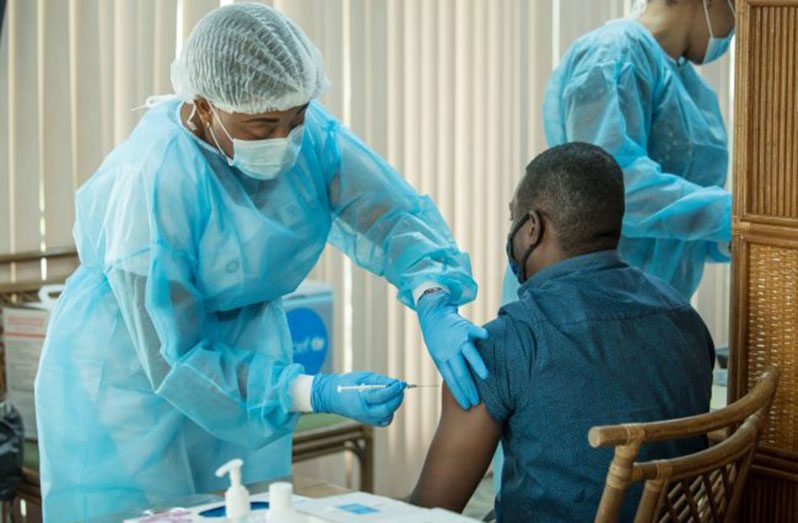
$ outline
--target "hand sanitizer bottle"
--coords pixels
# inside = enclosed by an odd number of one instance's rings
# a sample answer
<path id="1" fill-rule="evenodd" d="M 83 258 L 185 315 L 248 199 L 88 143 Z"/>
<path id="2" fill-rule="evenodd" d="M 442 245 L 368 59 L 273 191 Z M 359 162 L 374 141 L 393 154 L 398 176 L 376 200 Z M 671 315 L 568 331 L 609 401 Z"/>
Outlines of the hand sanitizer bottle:
<path id="1" fill-rule="evenodd" d="M 262 519 L 252 514 L 251 511 L 249 493 L 242 483 L 241 468 L 243 465 L 243 460 L 239 459 L 233 459 L 218 468 L 215 473 L 217 477 L 222 477 L 226 474 L 229 475 L 231 484 L 225 494 L 225 508 L 227 521 L 233 523 L 261 523 Z"/>

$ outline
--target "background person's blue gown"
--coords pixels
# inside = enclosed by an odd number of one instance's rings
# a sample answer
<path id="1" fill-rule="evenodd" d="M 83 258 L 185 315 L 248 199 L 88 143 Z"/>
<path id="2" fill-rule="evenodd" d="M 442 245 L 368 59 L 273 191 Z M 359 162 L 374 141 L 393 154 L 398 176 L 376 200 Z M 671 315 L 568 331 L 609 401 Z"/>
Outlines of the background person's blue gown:
<path id="1" fill-rule="evenodd" d="M 580 38 L 567 52 L 549 80 L 544 98 L 544 129 L 549 147 L 576 140 L 600 145 L 614 156 L 624 171 L 626 206 L 619 252 L 627 262 L 670 283 L 686 298 L 690 298 L 700 283 L 706 261 L 725 262 L 730 258 L 717 247 L 731 240 L 731 195 L 723 189 L 727 178 L 728 156 L 727 136 L 716 95 L 688 60 L 675 61 L 666 54 L 648 30 L 634 20 L 617 20 Z"/>
<path id="2" fill-rule="evenodd" d="M 648 30 L 634 20 L 616 20 L 578 39 L 569 49 L 549 79 L 543 105 L 544 129 L 549 147 L 578 140 L 602 146 L 617 160 L 624 172 L 626 206 L 622 236 L 618 250 L 627 262 L 668 282 L 689 300 L 699 284 L 707 261 L 726 262 L 730 258 L 717 245 L 731 240 L 731 195 L 722 188 L 726 183 L 728 163 L 728 141 L 716 94 L 699 75 L 688 60 L 675 61 L 665 53 Z M 502 303 L 516 300 L 519 285 L 508 267 L 503 282 Z M 494 472 L 501 469 L 501 458 L 494 461 Z"/>
<path id="3" fill-rule="evenodd" d="M 70 279 L 51 319 L 36 385 L 44 511 L 48 522 L 79 520 L 193 493 L 225 488 L 225 481 L 214 477 L 214 469 L 232 457 L 245 459 L 245 482 L 290 474 L 291 432 L 298 416 L 290 412 L 289 383 L 303 369 L 292 362 L 290 335 L 280 297 L 296 288 L 314 266 L 328 240 L 362 266 L 397 286 L 400 300 L 412 308 L 412 290 L 425 282 L 440 283 L 461 303 L 473 299 L 476 291 L 467 256 L 459 252 L 446 224 L 429 198 L 417 195 L 396 172 L 314 101 L 307 112 L 303 146 L 296 166 L 273 181 L 256 181 L 229 167 L 218 152 L 184 129 L 178 119 L 178 101 L 161 104 L 147 113 L 128 139 L 113 151 L 77 195 L 77 217 L 74 234 L 82 265 Z"/>

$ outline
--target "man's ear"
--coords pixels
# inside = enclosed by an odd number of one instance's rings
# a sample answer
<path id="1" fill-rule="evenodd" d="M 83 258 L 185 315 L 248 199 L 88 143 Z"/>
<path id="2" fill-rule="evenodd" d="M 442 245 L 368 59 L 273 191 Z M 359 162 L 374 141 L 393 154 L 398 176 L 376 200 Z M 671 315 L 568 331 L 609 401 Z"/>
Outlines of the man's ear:
<path id="1" fill-rule="evenodd" d="M 537 245 L 541 241 L 543 232 L 541 214 L 536 210 L 528 210 L 529 217 L 527 222 L 529 242 L 530 245 Z"/>

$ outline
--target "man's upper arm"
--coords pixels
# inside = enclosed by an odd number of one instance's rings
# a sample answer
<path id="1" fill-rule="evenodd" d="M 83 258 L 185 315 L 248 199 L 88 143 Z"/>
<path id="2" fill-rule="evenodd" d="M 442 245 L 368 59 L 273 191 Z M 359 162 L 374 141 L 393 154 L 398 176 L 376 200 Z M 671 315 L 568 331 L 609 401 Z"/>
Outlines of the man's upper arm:
<path id="1" fill-rule="evenodd" d="M 438 428 L 431 445 L 419 480 L 411 497 L 411 502 L 417 505 L 428 507 L 441 507 L 458 512 L 462 511 L 488 468 L 501 435 L 501 425 L 494 420 L 488 412 L 483 402 L 465 412 L 458 404 L 444 383 L 442 390 L 442 413 Z"/>
<path id="2" fill-rule="evenodd" d="M 499 317 L 485 326 L 489 333 L 488 340 L 477 340 L 477 348 L 489 372 L 489 376 L 484 380 L 474 377 L 482 402 L 468 411 L 461 409 L 445 386 L 442 392 L 442 413 L 438 428 L 427 456 L 421 476 L 412 496 L 412 502 L 424 506 L 435 506 L 457 511 L 462 510 L 489 466 L 502 432 L 502 427 L 515 411 L 517 394 L 527 389 L 530 379 L 529 371 L 534 355 L 534 340 L 517 327 L 508 315 L 500 313 Z"/>

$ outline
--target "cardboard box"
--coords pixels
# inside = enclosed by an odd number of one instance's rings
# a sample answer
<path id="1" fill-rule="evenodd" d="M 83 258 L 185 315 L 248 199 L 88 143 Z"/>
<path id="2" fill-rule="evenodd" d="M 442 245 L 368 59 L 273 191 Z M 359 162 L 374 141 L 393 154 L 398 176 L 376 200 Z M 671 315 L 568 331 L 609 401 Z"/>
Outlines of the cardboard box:
<path id="1" fill-rule="evenodd" d="M 5 372 L 5 364 L 3 334 L 2 308 L 0 308 L 0 401 L 4 401 L 6 397 Z"/>
<path id="2" fill-rule="evenodd" d="M 311 374 L 332 372 L 333 295 L 331 285 L 316 281 L 304 281 L 297 290 L 283 298 L 283 304 L 287 317 L 293 343 L 294 362 L 304 365 L 306 373 Z"/>
<path id="3" fill-rule="evenodd" d="M 1 310 L 2 324 L 2 339 L 4 346 L 5 376 L 7 400 L 19 410 L 25 427 L 25 438 L 36 439 L 37 432 L 35 415 L 34 384 L 48 323 L 49 317 L 64 286 L 59 284 L 43 286 L 38 293 L 40 302 L 5 307 Z"/>
<path id="4" fill-rule="evenodd" d="M 41 304 L 31 304 L 23 307 L 5 307 L 2 314 L 5 361 L 5 373 L 7 400 L 19 410 L 24 424 L 26 438 L 36 439 L 36 426 L 34 400 L 34 382 L 44 341 L 50 312 L 48 307 Z"/>

